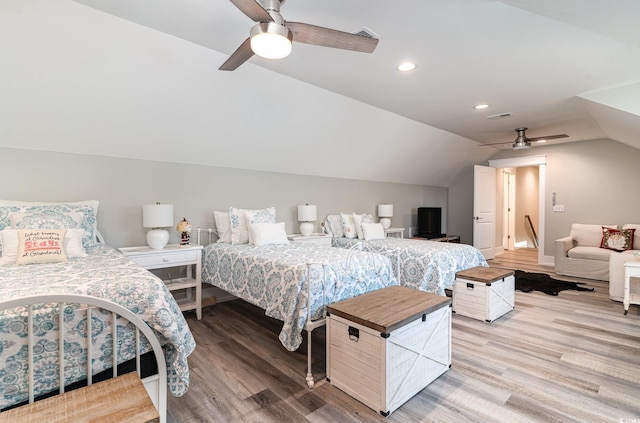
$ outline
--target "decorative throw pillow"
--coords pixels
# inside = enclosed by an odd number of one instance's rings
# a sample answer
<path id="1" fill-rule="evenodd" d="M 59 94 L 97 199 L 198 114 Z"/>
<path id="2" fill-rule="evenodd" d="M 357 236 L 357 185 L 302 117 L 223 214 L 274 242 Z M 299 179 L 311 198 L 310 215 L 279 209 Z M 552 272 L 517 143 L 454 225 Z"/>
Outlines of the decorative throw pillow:
<path id="1" fill-rule="evenodd" d="M 623 230 L 628 229 L 635 229 L 633 245 L 635 250 L 636 249 L 640 249 L 640 224 L 624 224 L 622 227 Z"/>
<path id="2" fill-rule="evenodd" d="M 341 216 L 336 214 L 331 215 L 327 215 L 323 224 L 325 228 L 325 232 L 334 237 L 344 237 L 344 231 L 342 223 Z"/>
<path id="3" fill-rule="evenodd" d="M 357 231 L 355 223 L 353 216 L 353 213 L 340 213 L 341 220 L 345 238 L 353 239 L 357 237 Z"/>
<path id="4" fill-rule="evenodd" d="M 19 238 L 18 240 L 18 230 L 10 228 L 6 228 L 0 232 L 0 240 L 5 247 L 2 255 L 0 258 L 0 264 L 15 264 L 17 259 Z M 65 253 L 67 258 L 86 257 L 87 254 L 82 244 L 82 240 L 84 233 L 83 229 L 76 228 L 66 230 L 63 244 Z"/>
<path id="5" fill-rule="evenodd" d="M 230 207 L 229 211 L 231 231 L 231 244 L 245 244 L 249 242 L 249 236 L 248 223 L 276 223 L 276 214 L 275 207 L 271 207 L 266 209 L 254 210 L 241 209 L 233 207 Z"/>
<path id="6" fill-rule="evenodd" d="M 373 223 L 374 221 L 373 216 L 368 214 L 355 214 L 354 212 L 353 216 L 356 228 L 357 235 L 359 239 L 364 239 L 363 229 L 362 225 L 365 223 Z"/>
<path id="7" fill-rule="evenodd" d="M 230 221 L 229 212 L 213 211 L 214 219 L 217 233 L 219 238 L 217 241 L 219 243 L 231 243 L 231 238 Z"/>
<path id="8" fill-rule="evenodd" d="M 383 226 L 379 223 L 363 223 L 362 226 L 364 240 L 368 240 L 385 239 L 385 235 Z"/>
<path id="9" fill-rule="evenodd" d="M 0 200 L 0 230 L 11 226 L 10 214 L 15 213 L 23 213 L 28 215 L 45 213 L 56 214 L 78 213 L 82 216 L 81 227 L 85 232 L 83 236 L 83 247 L 90 248 L 97 246 L 97 216 L 99 201 L 95 200 L 91 200 L 63 203 L 29 202 L 23 202 L 7 200 Z"/>
<path id="10" fill-rule="evenodd" d="M 602 227 L 603 234 L 600 247 L 617 251 L 623 251 L 633 249 L 633 245 L 635 229 L 625 229 L 621 230 Z"/>
<path id="11" fill-rule="evenodd" d="M 67 259 L 64 249 L 64 240 L 66 229 L 18 229 L 18 247 L 16 265 L 65 262 Z"/>
<path id="12" fill-rule="evenodd" d="M 249 228 L 253 244 L 257 246 L 264 245 L 282 245 L 289 244 L 285 228 L 285 222 L 280 222 L 278 223 L 250 223 Z"/>

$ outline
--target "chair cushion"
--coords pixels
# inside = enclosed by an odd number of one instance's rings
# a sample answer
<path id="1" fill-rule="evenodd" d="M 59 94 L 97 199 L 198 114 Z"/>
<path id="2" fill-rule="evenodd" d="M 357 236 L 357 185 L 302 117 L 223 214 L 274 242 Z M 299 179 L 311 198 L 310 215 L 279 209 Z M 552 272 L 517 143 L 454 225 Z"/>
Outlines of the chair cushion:
<path id="1" fill-rule="evenodd" d="M 572 224 L 571 228 L 570 235 L 578 245 L 576 246 L 600 247 L 603 235 L 603 226 L 609 228 L 618 229 L 618 225 L 604 225 L 582 224 Z"/>
<path id="2" fill-rule="evenodd" d="M 578 246 L 568 251 L 568 257 L 576 259 L 582 259 L 604 261 L 609 261 L 610 255 L 616 253 L 611 250 L 601 248 L 597 247 L 592 247 Z"/>

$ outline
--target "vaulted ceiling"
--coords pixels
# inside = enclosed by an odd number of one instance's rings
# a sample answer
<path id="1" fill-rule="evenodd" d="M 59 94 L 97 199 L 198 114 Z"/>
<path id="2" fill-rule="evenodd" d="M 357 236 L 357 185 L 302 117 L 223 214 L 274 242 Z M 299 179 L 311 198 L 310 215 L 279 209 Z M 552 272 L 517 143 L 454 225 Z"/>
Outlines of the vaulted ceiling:
<path id="1" fill-rule="evenodd" d="M 640 13 L 640 2 L 633 0 L 509 0 L 383 1 L 373 0 L 286 0 L 280 10 L 285 19 L 354 32 L 365 27 L 380 37 L 379 45 L 372 55 L 294 43 L 292 55 L 279 61 L 254 57 L 232 73 L 216 70 L 247 36 L 253 23 L 228 0 L 4 0 L 0 5 L 0 81 L 1 98 L 0 146 L 54 150 L 337 177 L 447 186 L 462 167 L 483 161 L 504 146 L 487 147 L 482 144 L 513 142 L 518 127 L 528 127 L 528 137 L 565 133 L 570 136 L 555 143 L 609 138 L 640 149 Z M 407 59 L 417 64 L 415 71 L 401 74 L 395 67 Z M 488 109 L 474 111 L 474 104 L 489 103 Z"/>

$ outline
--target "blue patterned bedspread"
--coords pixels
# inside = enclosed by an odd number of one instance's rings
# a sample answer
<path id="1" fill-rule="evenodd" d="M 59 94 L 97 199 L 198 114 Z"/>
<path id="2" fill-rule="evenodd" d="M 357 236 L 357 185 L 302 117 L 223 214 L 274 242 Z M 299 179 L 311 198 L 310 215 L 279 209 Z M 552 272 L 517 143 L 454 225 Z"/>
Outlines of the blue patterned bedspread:
<path id="1" fill-rule="evenodd" d="M 333 247 L 349 248 L 360 242 L 368 246 L 374 251 L 384 253 L 389 251 L 400 250 L 400 285 L 406 286 L 440 295 L 445 295 L 445 290 L 453 287 L 456 272 L 479 266 L 489 266 L 481 252 L 473 246 L 463 244 L 407 239 L 391 237 L 381 240 L 364 241 L 356 239 L 350 239 L 343 237 L 333 237 L 332 242 Z"/>
<path id="2" fill-rule="evenodd" d="M 111 247 L 101 246 L 87 250 L 88 257 L 73 258 L 63 263 L 28 265 L 23 266 L 11 265 L 0 266 L 0 297 L 4 300 L 42 294 L 82 294 L 106 299 L 123 306 L 137 314 L 153 329 L 164 348 L 168 371 L 168 389 L 174 396 L 181 396 L 187 391 L 189 384 L 189 371 L 187 358 L 195 348 L 195 342 L 184 317 L 173 297 L 161 280 L 136 264 Z M 0 409 L 26 399 L 26 358 L 27 348 L 23 330 L 26 320 L 15 311 L 0 312 Z M 58 317 L 49 312 L 39 310 L 37 316 L 39 327 L 35 373 L 36 385 L 36 395 L 56 389 L 58 384 L 58 345 L 57 341 Z M 86 377 L 86 353 L 82 353 L 87 345 L 82 334 L 86 323 L 84 311 L 65 316 L 65 327 L 70 334 L 69 341 L 65 340 L 65 360 L 72 363 L 65 373 L 67 384 Z M 112 359 L 111 329 L 106 317 L 96 313 L 92 319 L 92 329 L 97 341 L 93 346 L 92 365 L 94 374 L 111 367 Z M 126 342 L 119 352 L 123 361 L 134 358 L 134 345 Z"/>
<path id="3" fill-rule="evenodd" d="M 397 285 L 390 259 L 380 254 L 354 251 L 304 243 L 293 243 L 289 245 L 274 245 L 260 246 L 213 243 L 203 249 L 202 281 L 216 286 L 265 310 L 267 316 L 283 321 L 283 326 L 279 338 L 284 347 L 291 351 L 297 350 L 302 340 L 302 331 L 307 320 L 308 288 L 309 280 L 311 287 L 311 319 L 315 320 L 324 317 L 326 305 L 391 285 Z"/>

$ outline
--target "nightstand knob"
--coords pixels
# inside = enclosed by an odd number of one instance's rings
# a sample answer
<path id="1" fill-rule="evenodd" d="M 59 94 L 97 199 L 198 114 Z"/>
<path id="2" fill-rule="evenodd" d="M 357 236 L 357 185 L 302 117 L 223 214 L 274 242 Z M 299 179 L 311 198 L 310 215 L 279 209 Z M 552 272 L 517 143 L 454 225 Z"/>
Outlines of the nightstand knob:
<path id="1" fill-rule="evenodd" d="M 165 257 L 162 259 L 164 263 L 169 262 L 169 259 L 166 257 Z"/>

